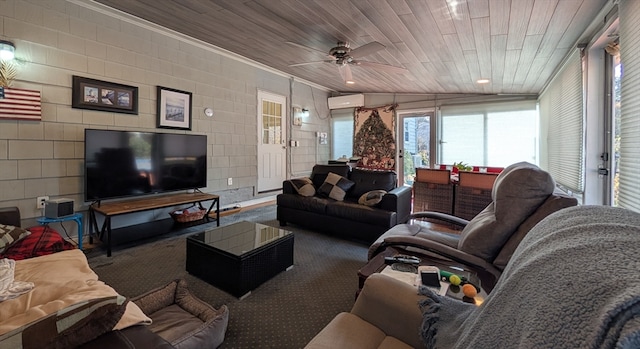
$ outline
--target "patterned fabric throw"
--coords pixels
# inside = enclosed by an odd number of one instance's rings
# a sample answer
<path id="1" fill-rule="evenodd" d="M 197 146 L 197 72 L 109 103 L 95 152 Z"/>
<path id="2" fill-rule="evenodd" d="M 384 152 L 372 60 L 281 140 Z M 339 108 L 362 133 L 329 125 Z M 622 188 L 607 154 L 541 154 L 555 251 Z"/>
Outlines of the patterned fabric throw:
<path id="1" fill-rule="evenodd" d="M 6 225 L 0 224 L 0 253 L 4 252 L 5 249 L 17 241 L 29 235 L 30 232 L 21 228 L 10 225 Z"/>
<path id="2" fill-rule="evenodd" d="M 346 194 L 349 189 L 355 185 L 355 183 L 346 178 L 336 174 L 331 171 L 327 176 L 327 177 L 323 184 L 318 189 L 318 193 L 322 196 L 328 197 L 333 199 L 337 201 L 343 201 Z"/>

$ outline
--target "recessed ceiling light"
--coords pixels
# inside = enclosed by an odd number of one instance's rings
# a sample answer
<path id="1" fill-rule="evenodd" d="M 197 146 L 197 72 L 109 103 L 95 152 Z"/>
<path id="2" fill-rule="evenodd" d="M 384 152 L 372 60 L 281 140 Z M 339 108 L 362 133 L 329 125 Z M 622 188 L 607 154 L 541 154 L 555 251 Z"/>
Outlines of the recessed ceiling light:
<path id="1" fill-rule="evenodd" d="M 346 84 L 355 84 L 355 81 L 349 80 L 348 81 L 347 79 Z"/>
<path id="2" fill-rule="evenodd" d="M 478 79 L 476 82 L 476 83 L 481 84 L 486 84 L 490 82 L 490 80 L 488 79 Z"/>

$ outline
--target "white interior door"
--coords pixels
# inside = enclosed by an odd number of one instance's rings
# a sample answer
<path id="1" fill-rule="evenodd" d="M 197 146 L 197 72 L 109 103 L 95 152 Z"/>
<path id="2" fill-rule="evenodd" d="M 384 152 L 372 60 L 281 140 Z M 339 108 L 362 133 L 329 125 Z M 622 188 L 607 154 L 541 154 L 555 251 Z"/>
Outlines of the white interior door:
<path id="1" fill-rule="evenodd" d="M 262 91 L 258 91 L 258 96 L 258 164 L 258 192 L 264 192 L 282 189 L 282 183 L 286 178 L 286 97 Z"/>

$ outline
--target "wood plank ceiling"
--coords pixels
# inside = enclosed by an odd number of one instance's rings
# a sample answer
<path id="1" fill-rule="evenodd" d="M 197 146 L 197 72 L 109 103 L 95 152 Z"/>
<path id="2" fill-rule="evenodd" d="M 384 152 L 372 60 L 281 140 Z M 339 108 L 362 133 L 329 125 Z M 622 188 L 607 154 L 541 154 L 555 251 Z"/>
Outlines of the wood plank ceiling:
<path id="1" fill-rule="evenodd" d="M 100 3 L 227 50 L 291 75 L 343 93 L 426 93 L 538 94 L 558 66 L 608 0 L 242 0 L 95 0 Z M 373 41 L 382 44 L 384 48 L 361 56 L 355 61 L 366 61 L 362 65 L 348 64 L 355 84 L 345 84 L 344 68 L 327 55 L 339 40 L 348 42 L 352 51 Z M 406 71 L 386 71 L 367 61 L 406 69 Z M 477 79 L 490 79 L 489 84 L 476 84 Z M 314 64 L 290 66 L 306 62 L 319 62 Z"/>

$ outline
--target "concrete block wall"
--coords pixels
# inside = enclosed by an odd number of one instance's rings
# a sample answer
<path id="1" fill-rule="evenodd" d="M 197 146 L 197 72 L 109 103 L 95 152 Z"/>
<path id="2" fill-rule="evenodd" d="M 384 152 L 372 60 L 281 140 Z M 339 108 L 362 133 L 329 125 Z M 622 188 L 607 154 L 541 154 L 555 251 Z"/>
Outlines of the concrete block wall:
<path id="1" fill-rule="evenodd" d="M 290 137 L 300 140 L 301 146 L 290 150 L 290 173 L 311 167 L 315 162 L 328 160 L 328 151 L 315 145 L 312 135 L 317 129 L 329 133 L 329 122 L 324 109 L 329 91 L 296 81 L 290 90 L 292 78 L 249 61 L 244 61 L 196 41 L 107 10 L 97 4 L 82 0 L 1 0 L 0 5 L 0 39 L 15 42 L 19 73 L 13 87 L 40 90 L 42 97 L 42 121 L 0 119 L 0 206 L 19 206 L 24 219 L 34 219 L 42 214 L 36 207 L 36 197 L 47 195 L 51 198 L 73 198 L 76 211 L 86 211 L 88 207 L 83 198 L 84 128 L 90 128 L 207 134 L 209 146 L 207 187 L 203 191 L 220 195 L 222 206 L 256 198 L 257 166 L 257 90 L 263 90 L 285 96 L 289 105 L 311 106 L 312 114 L 306 124 L 291 132 Z M 71 108 L 72 79 L 75 75 L 139 87 L 139 114 L 133 115 Z M 193 92 L 192 131 L 156 129 L 156 90 L 158 86 Z M 203 112 L 206 107 L 214 109 L 214 117 L 208 117 Z M 233 186 L 227 186 L 227 177 L 233 177 Z"/>
<path id="2" fill-rule="evenodd" d="M 290 122 L 289 126 L 291 130 L 291 140 L 298 141 L 299 146 L 291 148 L 291 165 L 290 172 L 292 177 L 309 176 L 313 165 L 319 163 L 326 163 L 330 158 L 330 142 L 324 145 L 319 144 L 317 132 L 325 132 L 329 135 L 331 131 L 330 126 L 330 112 L 327 102 L 327 96 L 318 93 L 318 91 L 302 84 L 294 84 L 293 95 L 293 106 L 309 110 L 309 115 L 302 117 L 302 126 L 297 126 Z"/>

